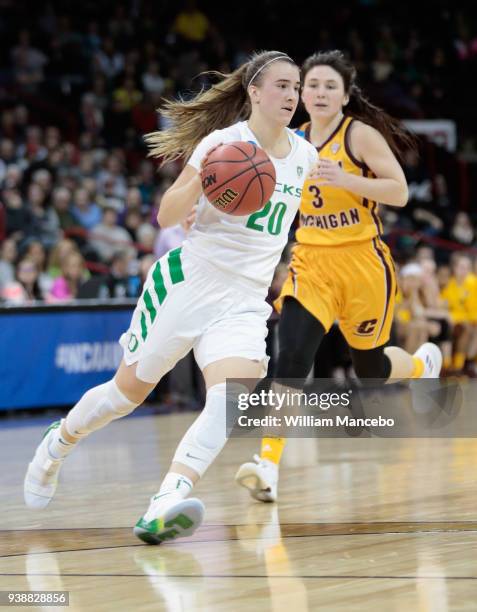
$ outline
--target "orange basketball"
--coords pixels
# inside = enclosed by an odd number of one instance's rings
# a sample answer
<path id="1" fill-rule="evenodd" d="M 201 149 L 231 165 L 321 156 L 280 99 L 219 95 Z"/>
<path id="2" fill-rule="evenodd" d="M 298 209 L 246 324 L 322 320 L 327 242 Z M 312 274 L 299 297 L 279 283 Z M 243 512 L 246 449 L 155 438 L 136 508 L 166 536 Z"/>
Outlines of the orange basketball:
<path id="1" fill-rule="evenodd" d="M 276 175 L 274 166 L 266 152 L 255 144 L 243 141 L 239 141 L 220 145 L 214 149 L 206 159 L 201 171 L 201 176 L 203 191 L 210 203 L 219 210 L 230 215 L 239 216 L 249 215 L 259 210 L 268 202 L 274 191 L 276 182 Z"/>

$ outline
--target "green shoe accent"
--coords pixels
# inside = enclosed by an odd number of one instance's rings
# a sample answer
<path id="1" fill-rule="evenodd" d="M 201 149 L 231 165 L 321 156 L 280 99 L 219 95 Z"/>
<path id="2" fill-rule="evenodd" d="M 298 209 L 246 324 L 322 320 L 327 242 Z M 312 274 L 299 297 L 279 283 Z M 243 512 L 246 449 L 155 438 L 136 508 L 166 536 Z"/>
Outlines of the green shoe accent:
<path id="1" fill-rule="evenodd" d="M 59 428 L 61 425 L 61 420 L 59 420 L 54 422 L 48 427 L 43 436 L 42 439 L 43 440 L 51 430 Z"/>
<path id="2" fill-rule="evenodd" d="M 164 529 L 168 529 L 174 527 L 175 525 L 180 527 L 183 529 L 187 529 L 193 526 L 193 522 L 190 518 L 183 514 L 180 514 L 164 524 L 163 519 L 159 518 L 149 522 L 145 521 L 143 517 L 140 518 L 136 525 L 137 528 L 141 528 L 150 533 L 165 539 L 170 539 L 179 533 L 174 529 L 164 532 Z"/>

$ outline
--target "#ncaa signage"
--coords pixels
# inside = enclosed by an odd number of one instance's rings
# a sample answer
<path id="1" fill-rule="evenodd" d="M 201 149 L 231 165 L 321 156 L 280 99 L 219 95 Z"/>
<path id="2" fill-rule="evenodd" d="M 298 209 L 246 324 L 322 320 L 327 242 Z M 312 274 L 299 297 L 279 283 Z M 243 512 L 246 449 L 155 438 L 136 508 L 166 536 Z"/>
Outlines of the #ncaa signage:
<path id="1" fill-rule="evenodd" d="M 0 310 L 0 410 L 67 405 L 74 404 L 86 390 L 110 379 L 116 370 L 122 357 L 122 350 L 118 343 L 119 336 L 128 328 L 133 308 L 126 305 L 114 309 L 98 306 L 85 308 L 69 306 L 43 308 L 38 310 L 34 308 L 11 309 Z"/>

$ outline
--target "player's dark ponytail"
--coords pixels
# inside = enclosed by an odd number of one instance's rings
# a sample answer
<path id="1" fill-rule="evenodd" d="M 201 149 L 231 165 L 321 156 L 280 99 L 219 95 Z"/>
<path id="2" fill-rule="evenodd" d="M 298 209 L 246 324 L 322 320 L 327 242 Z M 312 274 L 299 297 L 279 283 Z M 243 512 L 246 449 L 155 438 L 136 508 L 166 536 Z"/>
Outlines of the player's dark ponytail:
<path id="1" fill-rule="evenodd" d="M 146 135 L 145 139 L 150 149 L 150 156 L 161 158 L 161 163 L 189 157 L 199 142 L 207 135 L 217 129 L 222 129 L 250 116 L 251 109 L 247 90 L 251 84 L 259 86 L 268 64 L 274 61 L 284 61 L 295 64 L 286 54 L 276 51 L 264 51 L 254 54 L 250 60 L 230 74 L 215 72 L 207 73 L 221 78 L 219 82 L 202 91 L 190 100 L 166 100 L 158 112 L 171 123 L 170 127 Z"/>
<path id="2" fill-rule="evenodd" d="M 401 158 L 404 151 L 408 149 L 417 150 L 417 138 L 403 127 L 399 121 L 388 114 L 379 107 L 371 103 L 363 94 L 356 82 L 357 74 L 355 67 L 350 63 L 341 51 L 334 50 L 325 52 L 316 53 L 306 59 L 302 66 L 302 80 L 306 78 L 307 73 L 316 66 L 324 65 L 329 66 L 338 72 L 343 79 L 345 90 L 349 97 L 349 101 L 344 110 L 345 114 L 350 115 L 373 127 L 379 131 L 385 139 L 396 156 Z"/>

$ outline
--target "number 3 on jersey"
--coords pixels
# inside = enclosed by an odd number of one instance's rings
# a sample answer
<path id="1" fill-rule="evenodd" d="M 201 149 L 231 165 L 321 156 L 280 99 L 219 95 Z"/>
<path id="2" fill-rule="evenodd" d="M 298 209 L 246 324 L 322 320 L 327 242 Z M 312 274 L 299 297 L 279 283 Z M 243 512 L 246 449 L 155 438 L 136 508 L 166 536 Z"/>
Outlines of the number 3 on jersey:
<path id="1" fill-rule="evenodd" d="M 272 202 L 268 201 L 262 209 L 250 216 L 247 222 L 246 227 L 260 232 L 264 231 L 265 218 L 269 216 L 267 228 L 268 232 L 272 235 L 277 235 L 281 233 L 283 218 L 285 214 L 287 207 L 284 202 L 277 202 L 273 208 L 273 212 L 269 215 L 272 207 Z M 257 220 L 264 218 L 262 222 Z"/>
<path id="2" fill-rule="evenodd" d="M 315 208 L 320 208 L 322 207 L 324 203 L 322 198 L 320 194 L 320 190 L 318 186 L 314 184 L 310 185 L 309 185 L 308 189 L 310 193 L 312 193 L 315 197 L 315 199 L 313 199 L 312 204 Z"/>

